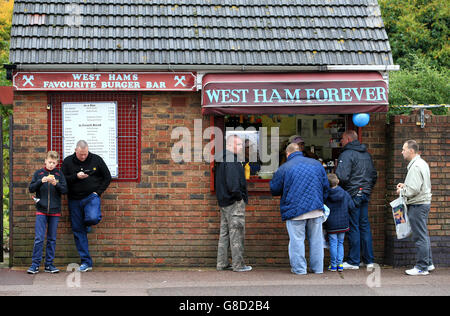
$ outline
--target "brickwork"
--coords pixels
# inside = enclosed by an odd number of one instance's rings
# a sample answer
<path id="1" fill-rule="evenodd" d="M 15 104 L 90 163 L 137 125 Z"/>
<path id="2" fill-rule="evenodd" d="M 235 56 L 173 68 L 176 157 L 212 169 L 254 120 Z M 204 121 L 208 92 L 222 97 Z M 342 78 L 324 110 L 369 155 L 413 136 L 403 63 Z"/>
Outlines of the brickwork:
<path id="1" fill-rule="evenodd" d="M 219 226 L 219 214 L 215 196 L 210 193 L 209 176 L 209 162 L 174 163 L 171 158 L 171 148 L 179 139 L 171 139 L 172 128 L 179 126 L 187 127 L 194 136 L 194 120 L 201 120 L 204 129 L 209 126 L 209 117 L 201 117 L 200 94 L 160 93 L 142 95 L 141 182 L 113 182 L 102 197 L 103 220 L 89 236 L 91 254 L 97 266 L 215 266 Z M 47 97 L 45 93 L 16 93 L 14 111 L 14 212 L 12 265 L 26 265 L 30 264 L 34 235 L 35 208 L 27 188 L 33 171 L 41 166 L 47 147 Z M 247 233 L 246 248 L 249 262 L 265 265 L 287 263 L 287 238 L 283 223 L 279 220 L 278 201 L 268 196 L 258 197 L 250 197 L 247 215 Z M 63 210 L 59 225 L 55 263 L 60 265 L 80 261 L 72 238 L 67 201 L 63 199 Z M 186 97 L 185 106 L 172 106 L 172 97 Z M 204 140 L 203 147 L 210 141 Z"/>
<path id="2" fill-rule="evenodd" d="M 422 158 L 429 164 L 431 173 L 432 193 L 432 202 L 429 217 L 428 227 L 430 236 L 434 263 L 440 266 L 450 266 L 450 210 L 449 206 L 450 172 L 450 116 L 433 116 L 430 111 L 425 111 L 425 128 L 420 127 L 420 110 L 417 110 L 409 116 L 399 115 L 391 118 L 387 135 L 388 154 L 387 167 L 387 198 L 389 202 L 396 198 L 395 191 L 396 184 L 405 181 L 407 162 L 402 159 L 401 148 L 406 140 L 414 139 L 419 143 Z M 385 257 L 386 263 L 396 266 L 412 265 L 415 261 L 415 246 L 410 240 L 397 240 L 390 207 L 386 207 L 386 244 Z"/>
<path id="3" fill-rule="evenodd" d="M 166 266 L 175 267 L 200 266 L 215 267 L 219 229 L 219 214 L 215 196 L 210 193 L 210 180 L 209 163 L 201 162 L 175 163 L 171 158 L 171 148 L 180 139 L 171 139 L 172 130 L 176 127 L 187 127 L 193 137 L 195 120 L 202 121 L 203 130 L 209 126 L 211 118 L 201 116 L 200 93 L 154 93 L 142 94 L 141 161 L 141 183 L 113 181 L 103 196 L 103 220 L 89 236 L 91 253 L 95 266 Z M 11 263 L 16 266 L 30 265 L 34 234 L 34 205 L 27 188 L 33 171 L 41 166 L 47 147 L 47 97 L 45 93 L 16 93 L 14 109 L 14 166 L 13 171 L 14 197 Z M 288 239 L 285 225 L 279 217 L 279 198 L 272 198 L 269 194 L 251 193 L 246 218 L 246 252 L 247 262 L 256 266 L 287 266 L 289 262 L 287 249 Z M 386 114 L 372 114 L 370 123 L 363 130 L 362 137 L 374 159 L 379 176 L 369 207 L 369 217 L 372 227 L 376 262 L 384 262 L 386 249 L 390 249 L 391 239 L 386 237 L 388 232 L 392 237 L 392 218 L 386 205 L 386 183 L 393 184 L 392 174 L 386 170 L 391 159 L 388 153 L 390 141 L 386 141 Z M 72 236 L 66 200 L 64 198 L 62 216 L 59 224 L 55 264 L 62 265 L 79 261 Z M 439 225 L 441 229 L 448 228 L 448 214 L 433 205 L 430 226 Z M 439 178 L 439 184 L 443 185 L 440 200 L 445 189 L 445 178 Z M 442 238 L 449 235 L 436 232 L 432 236 Z M 444 166 L 436 160 L 436 167 L 449 168 L 448 162 Z M 395 175 L 396 179 L 404 177 L 400 169 Z M 435 156 L 440 159 L 446 153 L 440 153 Z M 204 147 L 210 140 L 203 140 Z M 439 192 L 434 192 L 437 200 Z M 179 102 L 183 97 L 186 102 Z"/>

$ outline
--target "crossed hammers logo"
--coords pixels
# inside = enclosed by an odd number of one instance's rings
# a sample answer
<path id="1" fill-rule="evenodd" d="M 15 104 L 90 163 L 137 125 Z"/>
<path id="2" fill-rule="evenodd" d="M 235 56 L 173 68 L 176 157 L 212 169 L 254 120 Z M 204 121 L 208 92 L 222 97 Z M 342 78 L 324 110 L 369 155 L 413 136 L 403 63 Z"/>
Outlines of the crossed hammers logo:
<path id="1" fill-rule="evenodd" d="M 174 79 L 178 81 L 177 82 L 175 85 L 176 88 L 180 83 L 183 87 L 186 87 L 186 84 L 183 82 L 187 79 L 186 78 L 185 76 L 175 76 Z"/>
<path id="2" fill-rule="evenodd" d="M 34 75 L 26 76 L 28 75 L 23 75 L 23 80 L 25 81 L 23 85 L 24 88 L 27 84 L 28 84 L 32 86 L 34 86 L 34 83 L 33 85 L 32 80 L 34 80 Z"/>

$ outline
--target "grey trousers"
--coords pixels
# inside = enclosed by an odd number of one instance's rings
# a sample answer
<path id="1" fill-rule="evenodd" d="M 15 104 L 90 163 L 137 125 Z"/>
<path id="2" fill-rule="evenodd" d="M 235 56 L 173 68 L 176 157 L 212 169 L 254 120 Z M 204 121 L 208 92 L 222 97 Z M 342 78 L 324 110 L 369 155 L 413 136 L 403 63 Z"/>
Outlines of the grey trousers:
<path id="1" fill-rule="evenodd" d="M 220 234 L 218 246 L 217 261 L 217 269 L 221 270 L 229 266 L 228 255 L 228 246 L 231 249 L 232 265 L 233 270 L 239 269 L 245 267 L 244 258 L 244 249 L 245 227 L 245 202 L 241 200 L 229 206 L 220 208 L 221 217 L 220 228 Z"/>
<path id="2" fill-rule="evenodd" d="M 416 247 L 416 262 L 415 267 L 421 270 L 428 271 L 428 266 L 432 264 L 432 257 L 430 239 L 428 233 L 427 224 L 428 220 L 428 216 L 430 209 L 430 204 L 416 204 L 414 205 L 408 205 L 408 217 L 411 225 L 412 237 Z"/>

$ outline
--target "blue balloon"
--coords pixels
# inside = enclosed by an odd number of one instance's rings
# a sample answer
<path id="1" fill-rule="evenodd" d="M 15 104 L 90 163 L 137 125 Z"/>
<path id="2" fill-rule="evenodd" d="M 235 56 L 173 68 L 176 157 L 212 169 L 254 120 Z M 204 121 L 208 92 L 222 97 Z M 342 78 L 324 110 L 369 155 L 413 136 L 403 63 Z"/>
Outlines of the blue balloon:
<path id="1" fill-rule="evenodd" d="M 353 114 L 353 118 L 352 119 L 354 124 L 359 127 L 362 127 L 368 124 L 370 119 L 370 115 L 366 113 L 356 113 L 358 114 Z"/>

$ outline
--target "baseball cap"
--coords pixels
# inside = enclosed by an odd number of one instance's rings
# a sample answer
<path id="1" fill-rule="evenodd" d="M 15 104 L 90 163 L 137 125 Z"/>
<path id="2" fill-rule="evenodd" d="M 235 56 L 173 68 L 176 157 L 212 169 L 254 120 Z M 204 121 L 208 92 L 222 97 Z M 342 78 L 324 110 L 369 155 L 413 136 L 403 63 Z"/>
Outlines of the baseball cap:
<path id="1" fill-rule="evenodd" d="M 298 144 L 301 143 L 305 143 L 302 137 L 298 135 L 294 135 L 289 138 L 289 143 L 294 143 Z"/>

